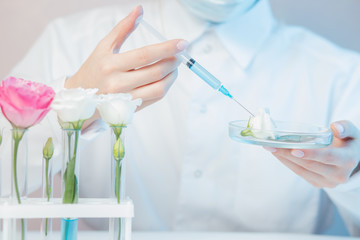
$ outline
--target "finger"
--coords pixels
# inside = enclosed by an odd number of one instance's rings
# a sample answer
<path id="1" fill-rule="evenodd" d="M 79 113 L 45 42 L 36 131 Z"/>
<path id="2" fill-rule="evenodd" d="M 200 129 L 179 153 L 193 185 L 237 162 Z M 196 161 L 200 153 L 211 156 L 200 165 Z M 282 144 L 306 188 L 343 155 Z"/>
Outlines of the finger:
<path id="1" fill-rule="evenodd" d="M 324 177 L 316 173 L 309 171 L 306 169 L 296 164 L 281 156 L 277 156 L 277 157 L 282 163 L 296 174 L 306 180 L 314 186 L 318 188 L 325 187 L 330 187 L 333 185 L 330 183 L 328 183 Z"/>
<path id="2" fill-rule="evenodd" d="M 346 162 L 343 162 L 340 166 L 326 164 L 316 161 L 303 159 L 295 157 L 289 156 L 287 157 L 283 157 L 303 168 L 322 176 L 330 186 L 331 184 L 334 186 L 337 184 L 344 183 L 348 181 L 351 171 L 351 166 L 348 167 Z"/>
<path id="3" fill-rule="evenodd" d="M 340 166 L 345 164 L 344 160 L 352 159 L 353 150 L 351 149 L 345 150 L 342 148 L 337 148 L 327 147 L 329 148 L 315 149 L 304 149 L 300 150 L 298 149 L 294 149 L 290 151 L 290 154 L 295 157 L 300 158 L 307 160 L 311 160 L 319 162 L 330 165 Z"/>
<path id="4" fill-rule="evenodd" d="M 115 62 L 122 70 L 126 71 L 134 69 L 145 66 L 160 60 L 172 57 L 178 53 L 186 49 L 188 43 L 184 40 L 178 39 L 174 39 L 176 40 L 171 40 L 161 43 L 151 45 L 119 54 L 120 55 L 115 55 Z"/>
<path id="5" fill-rule="evenodd" d="M 340 164 L 338 160 L 340 156 L 338 155 L 342 152 L 338 152 L 336 148 L 325 148 L 321 149 L 312 149 L 308 150 L 302 149 L 294 149 L 290 150 L 290 155 L 295 156 L 293 157 L 301 158 L 306 160 L 310 160 L 320 162 L 331 165 L 338 165 Z"/>
<path id="6" fill-rule="evenodd" d="M 342 121 L 338 121 L 331 124 L 331 128 L 333 131 L 334 137 L 344 139 L 349 138 L 353 139 L 359 137 L 359 131 L 356 126 L 349 121 L 344 120 Z"/>
<path id="7" fill-rule="evenodd" d="M 179 64 L 178 60 L 174 57 L 162 60 L 146 67 L 135 70 L 124 72 L 116 68 L 113 64 L 107 65 L 108 69 L 106 70 L 111 76 L 106 83 L 105 92 L 110 93 L 124 92 L 128 92 L 139 87 L 144 86 L 163 79 L 171 72 L 175 70 Z"/>
<path id="8" fill-rule="evenodd" d="M 133 98 L 143 98 L 143 103 L 141 107 L 146 106 L 145 102 L 150 102 L 152 103 L 157 101 L 164 97 L 167 92 L 175 80 L 177 76 L 177 69 L 169 74 L 164 78 L 161 80 L 151 84 L 137 88 L 131 91 L 130 93 L 132 94 Z"/>
<path id="9" fill-rule="evenodd" d="M 171 58 L 162 60 L 151 65 L 126 73 L 132 75 L 131 85 L 129 87 L 131 88 L 127 90 L 129 90 L 133 89 L 156 82 L 162 79 L 163 79 L 177 68 L 180 63 L 180 62 L 177 58 L 173 57 Z"/>
<path id="10" fill-rule="evenodd" d="M 167 75 L 175 70 L 179 64 L 179 61 L 174 57 L 162 60 L 151 65 L 145 66 L 147 67 L 136 69 L 138 70 L 133 70 L 123 73 L 121 73 L 121 77 L 117 77 L 112 80 L 110 87 L 112 92 L 128 92 L 132 90 L 161 80 L 167 76 Z M 119 79 L 126 79 L 126 81 L 122 81 Z"/>
<path id="11" fill-rule="evenodd" d="M 305 157 L 305 153 L 303 150 L 299 150 L 295 149 L 296 150 L 286 149 L 279 149 L 273 154 L 277 157 L 281 156 L 282 157 L 287 159 L 308 170 L 319 174 L 325 177 L 330 175 L 337 171 L 337 167 L 336 165 L 332 165 L 315 160 L 309 159 Z"/>
<path id="12" fill-rule="evenodd" d="M 139 22 L 142 18 L 143 14 L 143 10 L 142 6 L 138 6 L 132 10 L 130 14 L 118 23 L 110 32 L 101 42 L 100 46 L 104 48 L 104 49 L 108 51 L 115 52 L 119 49 L 123 42 L 126 40 L 127 36 L 133 32 Z"/>
<path id="13" fill-rule="evenodd" d="M 291 157 L 287 157 L 287 159 L 304 168 L 310 171 L 318 174 L 326 178 L 327 178 L 330 176 L 335 176 L 338 170 L 338 167 L 335 165 L 330 165 L 315 161 L 312 160 L 302 159 L 290 156 Z"/>

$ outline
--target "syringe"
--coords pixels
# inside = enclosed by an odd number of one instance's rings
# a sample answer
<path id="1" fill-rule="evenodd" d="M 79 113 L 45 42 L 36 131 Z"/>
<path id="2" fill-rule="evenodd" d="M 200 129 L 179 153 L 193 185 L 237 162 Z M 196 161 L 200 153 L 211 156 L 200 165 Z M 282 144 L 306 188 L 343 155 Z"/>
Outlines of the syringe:
<path id="1" fill-rule="evenodd" d="M 193 72 L 214 89 L 217 90 L 233 100 L 238 104 L 250 114 L 254 116 L 251 112 L 233 97 L 230 93 L 223 85 L 220 80 L 219 80 L 204 68 L 185 52 L 181 52 L 181 53 L 177 55 L 181 58 L 183 64 L 185 65 Z M 160 41 L 163 42 L 167 40 L 155 29 L 152 26 L 142 19 L 141 24 L 155 37 Z"/>

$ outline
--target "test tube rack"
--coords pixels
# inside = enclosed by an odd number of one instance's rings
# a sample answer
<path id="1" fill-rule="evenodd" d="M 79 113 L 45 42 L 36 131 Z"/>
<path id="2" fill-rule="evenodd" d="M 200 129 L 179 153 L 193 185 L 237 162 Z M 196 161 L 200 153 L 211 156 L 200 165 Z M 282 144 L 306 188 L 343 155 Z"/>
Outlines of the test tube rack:
<path id="1" fill-rule="evenodd" d="M 122 218 L 124 223 L 125 240 L 131 240 L 131 233 L 132 219 L 134 216 L 134 207 L 133 203 L 129 198 L 117 204 L 116 199 L 98 198 L 80 198 L 78 204 L 62 204 L 62 199 L 58 198 L 54 198 L 51 202 L 47 202 L 42 198 L 28 198 L 23 200 L 21 204 L 13 203 L 8 199 L 4 198 L 0 198 L 0 217 L 3 221 L 3 229 L 2 240 L 14 240 L 9 238 L 8 227 L 9 222 L 14 219 L 58 218 L 67 218 L 71 217 L 78 218 Z"/>

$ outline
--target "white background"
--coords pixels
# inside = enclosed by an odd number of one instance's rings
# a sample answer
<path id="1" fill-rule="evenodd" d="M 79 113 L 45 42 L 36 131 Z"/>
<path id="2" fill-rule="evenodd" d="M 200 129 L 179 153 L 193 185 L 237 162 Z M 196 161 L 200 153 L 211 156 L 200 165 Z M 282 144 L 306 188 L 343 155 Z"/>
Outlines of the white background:
<path id="1" fill-rule="evenodd" d="M 57 17 L 70 14 L 74 12 L 81 11 L 103 5 L 120 3 L 126 0 L 0 0 L 0 79 L 3 79 L 9 72 L 12 67 L 20 60 L 42 31 L 48 22 Z M 282 21 L 288 23 L 302 25 L 320 34 L 344 47 L 360 51 L 360 0 L 270 0 L 276 17 Z M 137 3 L 137 0 L 127 0 L 134 2 L 134 7 Z"/>

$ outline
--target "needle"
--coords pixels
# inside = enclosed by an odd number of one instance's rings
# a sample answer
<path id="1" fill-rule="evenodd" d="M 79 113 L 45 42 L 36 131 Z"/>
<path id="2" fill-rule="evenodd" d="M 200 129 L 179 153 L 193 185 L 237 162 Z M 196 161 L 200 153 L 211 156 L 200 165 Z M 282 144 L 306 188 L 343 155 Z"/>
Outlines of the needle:
<path id="1" fill-rule="evenodd" d="M 233 97 L 232 98 L 233 100 L 245 110 L 254 117 L 256 116 L 252 113 L 244 106 Z"/>

